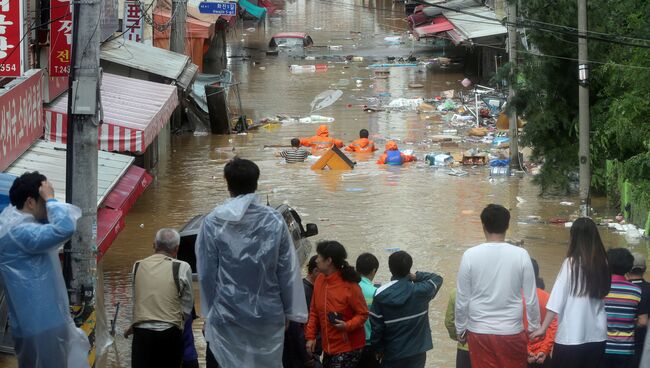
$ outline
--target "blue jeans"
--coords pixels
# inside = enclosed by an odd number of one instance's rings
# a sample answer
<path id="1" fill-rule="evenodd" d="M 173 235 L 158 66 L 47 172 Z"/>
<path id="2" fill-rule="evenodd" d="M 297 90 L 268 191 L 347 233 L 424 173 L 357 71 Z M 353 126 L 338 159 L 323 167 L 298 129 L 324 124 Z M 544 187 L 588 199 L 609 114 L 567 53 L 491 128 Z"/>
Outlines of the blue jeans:
<path id="1" fill-rule="evenodd" d="M 384 368 L 406 368 L 404 367 L 413 368 L 424 368 L 426 360 L 426 353 L 421 353 L 412 356 L 396 360 L 389 361 L 383 360 L 381 367 Z"/>

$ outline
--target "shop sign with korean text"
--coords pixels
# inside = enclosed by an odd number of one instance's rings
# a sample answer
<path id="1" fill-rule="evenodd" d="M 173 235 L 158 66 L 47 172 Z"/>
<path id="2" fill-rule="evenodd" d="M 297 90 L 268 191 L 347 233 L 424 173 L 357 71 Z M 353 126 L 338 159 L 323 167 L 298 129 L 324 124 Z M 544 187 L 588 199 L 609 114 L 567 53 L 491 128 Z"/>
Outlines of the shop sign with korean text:
<path id="1" fill-rule="evenodd" d="M 24 32 L 23 21 L 23 0 L 0 0 L 0 77 L 17 77 L 22 75 L 25 55 L 23 37 Z"/>
<path id="2" fill-rule="evenodd" d="M 29 148 L 34 141 L 43 135 L 43 105 L 41 85 L 42 70 L 26 72 L 33 73 L 0 95 L 0 171 L 5 170 L 17 158 Z"/>
<path id="3" fill-rule="evenodd" d="M 124 34 L 123 37 L 128 40 L 138 42 L 143 42 L 143 17 L 142 8 L 139 0 L 126 0 L 125 3 L 123 29 Z"/>
<path id="4" fill-rule="evenodd" d="M 72 32 L 72 9 L 70 0 L 51 0 L 50 5 L 50 38 L 51 47 L 49 61 L 49 76 L 56 77 L 68 76 L 70 71 L 71 58 Z"/>

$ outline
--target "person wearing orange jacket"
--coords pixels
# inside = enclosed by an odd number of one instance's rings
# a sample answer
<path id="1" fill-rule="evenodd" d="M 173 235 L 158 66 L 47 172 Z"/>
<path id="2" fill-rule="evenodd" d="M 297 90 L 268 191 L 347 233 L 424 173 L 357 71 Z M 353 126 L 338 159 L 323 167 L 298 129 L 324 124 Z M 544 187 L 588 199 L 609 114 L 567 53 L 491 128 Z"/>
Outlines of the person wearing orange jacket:
<path id="1" fill-rule="evenodd" d="M 309 313 L 309 317 L 305 330 L 306 346 L 308 351 L 313 353 L 316 345 L 316 337 L 320 333 L 322 340 L 322 347 L 324 352 L 323 361 L 323 368 L 355 368 L 360 360 L 366 342 L 364 324 L 368 317 L 368 310 L 364 296 L 358 284 L 361 279 L 358 273 L 346 261 L 347 253 L 343 245 L 335 241 L 320 241 L 317 246 L 317 267 L 321 273 L 316 279 Z"/>
<path id="2" fill-rule="evenodd" d="M 329 137 L 329 130 L 327 125 L 320 125 L 316 132 L 316 135 L 308 138 L 300 138 L 300 145 L 302 146 L 311 147 L 311 154 L 315 156 L 320 156 L 327 150 L 334 146 L 341 148 L 344 146 L 344 143 L 340 140 Z"/>
<path id="3" fill-rule="evenodd" d="M 404 163 L 409 162 L 416 161 L 416 157 L 412 155 L 407 155 L 399 151 L 397 144 L 393 141 L 388 141 L 385 147 L 385 151 L 380 157 L 377 162 L 377 164 L 396 165 L 401 165 Z"/>
<path id="4" fill-rule="evenodd" d="M 360 138 L 354 141 L 344 149 L 349 152 L 366 153 L 371 153 L 377 150 L 374 144 L 374 142 L 368 139 L 370 133 L 365 129 L 361 129 L 359 133 Z"/>
<path id="5" fill-rule="evenodd" d="M 528 368 L 544 368 L 551 367 L 551 354 L 557 329 L 557 319 L 555 319 L 549 327 L 544 338 L 537 340 L 529 340 L 528 345 Z M 540 309 L 540 319 L 544 320 L 546 313 L 546 305 L 549 299 L 550 294 L 544 290 L 544 282 L 539 276 L 539 266 L 536 260 L 531 258 L 535 276 L 537 287 L 536 291 Z M 524 325 L 527 330 L 527 319 L 524 317 Z"/>

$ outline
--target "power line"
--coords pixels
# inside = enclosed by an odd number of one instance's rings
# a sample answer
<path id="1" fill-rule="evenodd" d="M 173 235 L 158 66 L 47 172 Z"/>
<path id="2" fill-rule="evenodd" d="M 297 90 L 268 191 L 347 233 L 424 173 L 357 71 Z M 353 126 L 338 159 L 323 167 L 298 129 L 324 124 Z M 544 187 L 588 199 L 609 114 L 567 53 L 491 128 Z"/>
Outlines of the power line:
<path id="1" fill-rule="evenodd" d="M 138 22 L 135 22 L 124 30 L 124 31 L 112 37 L 101 43 L 101 45 L 102 45 L 109 42 L 119 38 L 131 30 L 137 25 L 138 25 L 139 21 L 143 19 L 145 15 L 153 5 L 153 1 L 148 7 L 147 9 L 142 9 L 141 7 L 142 13 L 142 14 L 139 19 L 138 17 Z"/>
<path id="2" fill-rule="evenodd" d="M 525 27 L 540 30 L 544 30 L 581 38 L 586 38 L 593 40 L 617 44 L 642 48 L 650 48 L 650 39 L 637 39 L 648 43 L 646 44 L 641 44 L 617 40 L 606 38 L 609 37 L 621 37 L 617 35 L 607 34 L 597 34 L 588 32 L 584 34 L 569 31 L 546 28 L 533 25 L 529 23 L 527 25 L 525 19 L 522 20 L 523 23 L 505 21 L 501 22 L 493 18 L 486 16 L 448 7 L 438 4 L 430 3 L 424 0 L 414 0 L 419 3 L 443 9 L 490 21 L 493 24 L 498 24 L 519 27 Z M 552 25 L 555 27 L 563 27 L 558 25 Z"/>
<path id="3" fill-rule="evenodd" d="M 624 68 L 628 68 L 642 70 L 650 70 L 650 67 L 617 63 L 592 60 L 588 60 L 589 63 L 601 65 L 609 65 Z M 555 55 L 531 52 L 529 51 L 519 50 L 520 53 L 543 58 L 548 58 L 572 61 L 578 61 L 577 58 L 566 57 Z M 350 4 L 339 2 L 332 0 L 322 0 L 320 1 L 336 5 L 340 5 L 354 7 L 360 7 L 368 10 L 369 8 L 354 4 Z M 468 14 L 477 16 L 489 20 L 489 22 L 474 21 L 474 23 L 494 24 L 502 24 L 495 19 L 478 15 L 476 14 L 465 12 Z M 506 51 L 506 48 L 492 45 L 473 42 L 474 45 L 504 51 Z M 382 24 L 383 27 L 391 28 L 396 30 L 407 31 L 411 30 L 407 28 L 402 28 L 386 24 Z M 434 36 L 436 38 L 445 39 L 453 42 L 454 40 L 448 37 Z M 558 33 L 544 29 L 543 31 L 554 33 Z M 562 40 L 562 41 L 574 43 L 572 41 Z M 388 9 L 386 8 L 374 8 L 377 9 Z M 448 8 L 454 11 L 456 10 L 452 8 Z"/>
<path id="4" fill-rule="evenodd" d="M 576 28 L 538 21 L 526 19 L 520 19 L 516 22 L 500 21 L 495 18 L 469 12 L 459 8 L 455 8 L 429 2 L 425 0 L 414 0 L 421 4 L 439 8 L 445 10 L 460 13 L 484 20 L 482 22 L 474 20 L 473 23 L 480 23 L 494 25 L 502 25 L 506 26 L 511 25 L 517 27 L 523 27 L 548 32 L 556 33 L 579 38 L 587 38 L 591 40 L 642 48 L 650 48 L 650 39 L 636 38 L 620 35 L 591 31 L 587 31 L 585 36 L 578 33 Z M 325 2 L 336 5 L 346 6 L 349 8 L 357 8 L 371 9 L 361 5 L 351 4 L 340 2 L 324 0 L 320 2 Z M 396 13 L 398 12 L 389 8 L 376 7 L 373 9 Z M 632 43 L 634 42 L 620 41 L 623 39 L 645 43 L 646 44 Z M 543 27 L 532 23 L 539 23 L 548 27 Z"/>
<path id="5" fill-rule="evenodd" d="M 650 67 L 635 65 L 623 64 L 611 62 L 598 61 L 594 60 L 587 60 L 588 63 L 600 65 L 609 65 L 624 68 L 628 68 L 642 70 L 650 70 Z M 556 55 L 547 54 L 541 53 L 529 52 L 531 51 L 518 50 L 518 53 L 527 54 L 533 56 L 544 58 L 548 58 L 579 62 L 578 58 L 567 57 Z M 506 48 L 486 44 L 474 43 L 474 45 L 498 50 L 503 51 L 507 51 Z M 438 36 L 437 35 L 433 38 L 437 38 L 453 41 L 450 37 Z"/>
<path id="6" fill-rule="evenodd" d="M 11 51 L 4 59 L 5 60 L 6 60 L 10 59 L 13 54 L 18 50 L 20 49 L 20 45 L 24 42 L 27 35 L 32 31 L 44 26 L 51 24 L 64 18 L 68 16 L 68 14 L 65 15 L 60 17 L 38 25 L 35 25 L 34 27 L 35 21 L 32 22 L 32 26 L 30 26 L 28 30 L 24 33 L 16 46 Z"/>

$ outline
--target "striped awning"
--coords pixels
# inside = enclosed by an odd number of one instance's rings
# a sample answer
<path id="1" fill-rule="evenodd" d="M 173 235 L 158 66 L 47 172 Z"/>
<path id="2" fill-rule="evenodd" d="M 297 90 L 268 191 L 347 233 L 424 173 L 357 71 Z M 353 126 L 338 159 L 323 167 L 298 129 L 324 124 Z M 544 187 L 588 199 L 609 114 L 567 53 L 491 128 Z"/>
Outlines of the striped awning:
<path id="1" fill-rule="evenodd" d="M 421 38 L 447 31 L 453 30 L 454 26 L 443 16 L 439 16 L 434 18 L 429 24 L 414 28 L 417 37 Z"/>
<path id="2" fill-rule="evenodd" d="M 140 80 L 106 73 L 103 75 L 101 89 L 101 101 L 103 109 L 103 121 L 99 128 L 99 150 L 114 152 L 127 152 L 139 154 L 143 153 L 167 123 L 178 104 L 177 90 L 175 86 Z M 65 94 L 44 108 L 45 132 L 45 140 L 62 144 L 67 142 L 67 94 Z"/>

